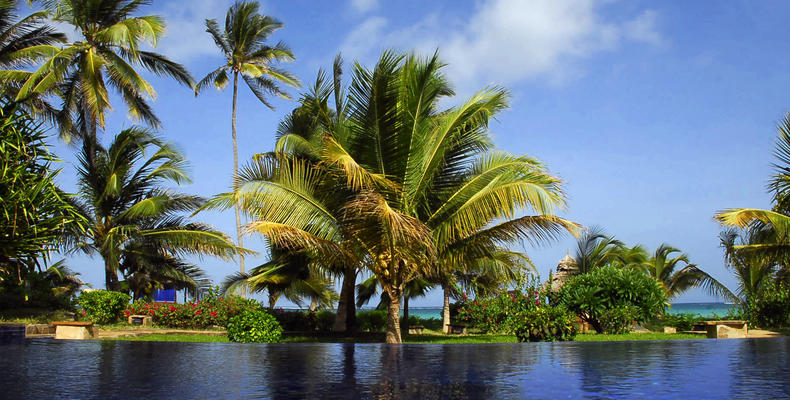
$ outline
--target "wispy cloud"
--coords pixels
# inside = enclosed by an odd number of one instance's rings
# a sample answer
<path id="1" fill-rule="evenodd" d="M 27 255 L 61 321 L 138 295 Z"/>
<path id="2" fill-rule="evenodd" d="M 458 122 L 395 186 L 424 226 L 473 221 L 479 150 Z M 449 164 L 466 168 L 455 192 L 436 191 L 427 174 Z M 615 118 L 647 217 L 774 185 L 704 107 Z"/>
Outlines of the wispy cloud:
<path id="1" fill-rule="evenodd" d="M 351 5 L 354 10 L 358 12 L 363 13 L 370 11 L 378 7 L 380 1 L 376 0 L 351 0 Z"/>
<path id="2" fill-rule="evenodd" d="M 167 2 L 160 13 L 168 24 L 165 35 L 159 43 L 158 50 L 172 59 L 182 63 L 186 63 L 202 56 L 218 54 L 218 50 L 209 35 L 205 30 L 205 19 L 217 19 L 222 25 L 227 11 L 227 4 L 214 0 L 191 0 L 188 7 L 181 2 Z"/>
<path id="3" fill-rule="evenodd" d="M 380 16 L 371 16 L 348 34 L 340 47 L 347 56 L 369 61 L 383 49 L 389 47 L 424 52 L 439 48 L 443 60 L 449 64 L 448 70 L 454 81 L 477 85 L 494 82 L 504 84 L 534 78 L 561 80 L 575 73 L 575 64 L 598 53 L 616 50 L 623 41 L 634 41 L 660 45 L 664 41 L 657 29 L 658 14 L 650 9 L 626 21 L 604 18 L 600 10 L 605 2 L 596 0 L 483 0 L 470 16 L 453 21 L 431 15 L 408 27 L 392 28 L 388 19 Z"/>

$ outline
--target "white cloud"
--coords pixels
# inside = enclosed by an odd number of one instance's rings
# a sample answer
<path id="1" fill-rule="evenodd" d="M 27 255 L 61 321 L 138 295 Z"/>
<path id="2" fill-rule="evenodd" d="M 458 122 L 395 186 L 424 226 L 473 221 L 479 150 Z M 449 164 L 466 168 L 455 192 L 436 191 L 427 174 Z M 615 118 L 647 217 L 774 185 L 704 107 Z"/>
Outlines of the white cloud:
<path id="1" fill-rule="evenodd" d="M 363 13 L 370 11 L 378 7 L 378 0 L 351 0 L 351 4 L 354 9 L 358 12 Z"/>
<path id="2" fill-rule="evenodd" d="M 664 45 L 664 40 L 657 31 L 656 26 L 658 14 L 655 10 L 647 10 L 633 20 L 626 23 L 624 28 L 626 37 L 635 41 L 639 41 L 656 45 Z"/>
<path id="3" fill-rule="evenodd" d="M 164 37 L 160 41 L 158 48 L 159 52 L 180 63 L 185 63 L 202 56 L 211 55 L 218 55 L 219 51 L 210 36 L 205 30 L 205 19 L 216 19 L 222 27 L 227 10 L 227 4 L 214 0 L 190 0 L 188 8 L 181 2 L 167 2 L 160 14 L 165 20 L 167 25 Z"/>
<path id="4" fill-rule="evenodd" d="M 663 39 L 656 29 L 657 13 L 648 9 L 634 19 L 625 21 L 608 20 L 601 15 L 600 9 L 606 0 L 483 0 L 469 17 L 452 21 L 446 16 L 430 15 L 417 23 L 404 28 L 388 29 L 389 21 L 382 17 L 371 17 L 354 29 L 344 40 L 340 48 L 346 56 L 368 61 L 375 58 L 381 50 L 392 47 L 404 50 L 432 51 L 436 48 L 440 49 L 442 59 L 449 64 L 448 71 L 454 81 L 464 86 L 493 83 L 504 84 L 532 78 L 545 78 L 551 80 L 562 80 L 577 73 L 575 64 L 597 53 L 615 50 L 625 40 L 661 44 Z"/>

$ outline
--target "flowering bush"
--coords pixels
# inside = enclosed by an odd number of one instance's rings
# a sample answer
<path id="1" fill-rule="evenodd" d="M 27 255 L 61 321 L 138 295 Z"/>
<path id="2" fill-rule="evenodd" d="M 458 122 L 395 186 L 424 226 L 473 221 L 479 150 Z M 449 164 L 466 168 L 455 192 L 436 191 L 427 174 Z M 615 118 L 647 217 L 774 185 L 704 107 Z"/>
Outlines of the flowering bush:
<path id="1" fill-rule="evenodd" d="M 144 315 L 151 316 L 155 324 L 173 328 L 185 328 L 202 329 L 214 326 L 226 327 L 230 318 L 245 310 L 252 310 L 261 309 L 260 304 L 255 301 L 235 296 L 211 298 L 205 300 L 182 304 L 166 303 L 152 303 L 139 300 L 128 307 L 123 314 L 127 317 L 131 315 Z"/>
<path id="2" fill-rule="evenodd" d="M 465 296 L 459 304 L 456 322 L 469 324 L 485 333 L 513 333 L 513 318 L 526 311 L 534 310 L 542 304 L 545 304 L 546 300 L 537 287 L 533 286 L 520 290 L 509 291 L 494 297 L 469 299 Z"/>

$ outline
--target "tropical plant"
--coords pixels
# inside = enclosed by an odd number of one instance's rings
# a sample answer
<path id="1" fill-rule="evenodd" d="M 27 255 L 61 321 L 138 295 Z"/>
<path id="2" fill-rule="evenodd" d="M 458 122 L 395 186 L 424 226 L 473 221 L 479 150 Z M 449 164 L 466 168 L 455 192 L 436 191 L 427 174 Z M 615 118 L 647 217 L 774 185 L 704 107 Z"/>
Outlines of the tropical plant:
<path id="1" fill-rule="evenodd" d="M 52 11 L 52 20 L 73 26 L 80 38 L 59 48 L 53 46 L 41 47 L 39 51 L 48 58 L 39 68 L 32 72 L 17 70 L 5 72 L 3 76 L 5 80 L 12 80 L 21 84 L 15 100 L 21 101 L 33 96 L 44 94 L 55 94 L 62 100 L 55 118 L 62 137 L 68 139 L 75 135 L 95 142 L 97 128 L 105 129 L 106 110 L 111 108 L 108 86 L 113 87 L 118 93 L 127 107 L 131 116 L 155 128 L 161 124 L 147 101 L 157 96 L 153 86 L 144 79 L 135 68 L 139 66 L 158 75 L 168 76 L 183 84 L 191 87 L 193 79 L 184 67 L 155 52 L 142 50 L 141 46 L 145 43 L 155 46 L 165 30 L 163 18 L 154 15 L 133 16 L 143 5 L 151 4 L 151 0 L 42 0 L 45 7 Z"/>
<path id="2" fill-rule="evenodd" d="M 206 20 L 207 31 L 225 58 L 225 63 L 208 74 L 194 86 L 195 96 L 202 90 L 212 84 L 219 90 L 226 87 L 232 76 L 233 84 L 233 93 L 231 126 L 233 153 L 233 170 L 234 186 L 238 176 L 238 159 L 236 122 L 238 89 L 238 82 L 240 75 L 254 95 L 266 106 L 272 108 L 267 99 L 267 94 L 287 98 L 287 94 L 278 86 L 278 82 L 293 86 L 299 86 L 299 80 L 289 73 L 273 65 L 276 62 L 293 60 L 293 53 L 281 42 L 273 46 L 267 45 L 266 41 L 273 32 L 282 27 L 281 23 L 272 17 L 258 14 L 259 4 L 255 1 L 236 1 L 226 14 L 224 30 L 221 30 L 216 20 L 212 19 Z M 238 247 L 242 247 L 242 231 L 239 207 L 235 206 L 235 215 Z M 240 273 L 245 274 L 244 258 L 240 257 Z"/>
<path id="3" fill-rule="evenodd" d="M 89 254 L 99 254 L 104 261 L 105 283 L 108 290 L 120 291 L 119 270 L 129 277 L 138 278 L 137 273 L 147 274 L 147 279 L 156 283 L 168 282 L 181 287 L 196 287 L 195 277 L 188 272 L 197 270 L 181 258 L 189 255 L 210 255 L 228 259 L 241 252 L 225 235 L 206 224 L 188 221 L 182 214 L 194 210 L 204 203 L 201 198 L 165 190 L 159 186 L 166 182 L 180 183 L 189 181 L 185 171 L 186 163 L 181 154 L 170 144 L 165 143 L 145 129 L 133 127 L 121 131 L 107 149 L 97 144 L 92 146 L 84 142 L 79 158 L 78 183 L 80 199 L 75 202 L 89 222 L 90 229 L 87 234 L 79 238 L 77 248 Z"/>
<path id="4" fill-rule="evenodd" d="M 52 122 L 57 111 L 41 96 L 32 96 L 22 103 L 14 102 L 20 86 L 19 81 L 14 79 L 15 74 L 7 71 L 28 67 L 45 58 L 55 50 L 55 45 L 66 41 L 66 36 L 45 23 L 50 13 L 46 11 L 39 11 L 17 20 L 16 9 L 19 2 L 15 0 L 0 0 L 0 68 L 6 71 L 0 71 L 0 85 L 6 112 L 16 106 L 22 107 L 26 112 L 32 115 L 41 115 Z"/>
<path id="5" fill-rule="evenodd" d="M 637 323 L 651 320 L 664 311 L 667 305 L 665 291 L 656 280 L 640 271 L 609 266 L 595 268 L 587 273 L 576 276 L 563 286 L 558 295 L 558 304 L 577 314 L 581 319 L 589 323 L 599 333 L 618 332 L 635 322 Z M 622 317 L 627 316 L 632 318 L 627 320 Z"/>
<path id="6" fill-rule="evenodd" d="M 572 341 L 576 335 L 576 319 L 574 314 L 563 308 L 554 306 L 545 305 L 540 307 L 536 307 L 518 314 L 512 323 L 515 327 L 514 332 L 519 342 L 558 341 Z"/>
<path id="7" fill-rule="evenodd" d="M 779 163 L 774 164 L 775 173 L 770 182 L 768 188 L 772 191 L 775 207 L 771 210 L 767 210 L 748 208 L 730 209 L 719 212 L 715 217 L 723 226 L 734 227 L 749 230 L 750 240 L 731 247 L 733 252 L 739 253 L 750 259 L 761 259 L 772 264 L 785 266 L 790 265 L 790 223 L 790 208 L 788 208 L 788 196 L 790 188 L 790 113 L 783 120 L 778 127 L 779 132 L 774 155 Z"/>
<path id="8" fill-rule="evenodd" d="M 117 322 L 128 305 L 131 298 L 128 294 L 110 291 L 100 290 L 86 291 L 80 294 L 77 301 L 83 312 L 84 317 L 99 324 L 109 324 Z"/>
<path id="9" fill-rule="evenodd" d="M 248 227 L 293 251 L 303 251 L 327 264 L 363 266 L 374 274 L 390 299 L 387 342 L 401 342 L 398 316 L 405 285 L 417 277 L 441 280 L 458 265 L 464 265 L 481 258 L 491 258 L 500 246 L 521 239 L 541 243 L 577 226 L 553 215 L 564 204 L 561 182 L 548 174 L 538 161 L 528 157 L 516 157 L 492 150 L 487 128 L 489 119 L 506 106 L 506 91 L 495 88 L 478 93 L 459 107 L 439 111 L 437 102 L 452 93 L 440 70 L 442 66 L 436 55 L 425 59 L 385 52 L 372 71 L 357 65 L 341 113 L 348 119 L 331 129 L 323 129 L 320 151 L 312 154 L 321 160 L 322 169 L 303 159 L 284 156 L 268 158 L 276 168 L 266 169 L 300 181 L 286 194 L 263 179 L 240 184 L 233 196 L 218 200 L 227 207 L 237 198 L 243 204 L 255 203 L 254 221 Z M 314 140 L 288 136 L 289 146 L 301 146 Z M 531 209 L 536 214 L 516 218 L 516 212 Z M 334 203 L 333 212 L 323 204 Z"/>
<path id="10" fill-rule="evenodd" d="M 72 271 L 62 259 L 43 270 L 39 264 L 33 264 L 29 259 L 16 264 L 17 269 L 10 271 L 0 270 L 0 308 L 5 310 L 27 308 L 53 310 L 71 310 L 74 305 L 74 297 L 85 283 L 78 277 L 79 273 Z"/>
<path id="11" fill-rule="evenodd" d="M 262 342 L 269 343 L 276 343 L 280 341 L 282 337 L 282 328 L 275 318 L 270 314 L 263 310 L 245 310 L 229 319 L 227 329 L 228 339 L 233 342 L 250 343 L 258 343 Z"/>
<path id="12" fill-rule="evenodd" d="M 86 220 L 68 202 L 67 196 L 55 185 L 55 176 L 61 171 L 51 169 L 52 163 L 58 161 L 45 145 L 45 136 L 39 125 L 24 113 L 0 109 L 0 200 L 0 274 L 0 281 L 14 279 L 20 286 L 27 269 L 35 267 L 41 273 L 40 259 L 46 262 L 51 249 L 65 245 L 68 237 L 65 233 L 78 233 L 84 231 Z"/>
<path id="13" fill-rule="evenodd" d="M 332 286 L 332 281 L 323 274 L 314 263 L 311 264 L 307 258 L 300 254 L 290 254 L 280 249 L 271 248 L 271 257 L 270 261 L 252 269 L 247 273 L 238 272 L 227 277 L 222 288 L 224 293 L 236 293 L 241 288 L 249 289 L 250 293 L 268 291 L 269 310 L 273 310 L 278 299 L 282 296 L 302 308 L 304 298 L 310 300 L 310 311 L 314 311 L 319 308 L 332 308 L 337 295 Z"/>
<path id="14" fill-rule="evenodd" d="M 752 246 L 760 241 L 761 233 L 759 229 L 740 230 L 732 228 L 721 232 L 719 237 L 721 246 L 725 253 L 725 264 L 733 273 L 737 283 L 735 294 L 739 303 L 743 303 L 758 296 L 762 286 L 773 280 L 778 268 L 775 264 L 762 257 L 758 253 L 751 251 L 740 251 L 745 247 Z"/>
<path id="15" fill-rule="evenodd" d="M 578 274 L 584 274 L 597 268 L 619 262 L 622 264 L 621 260 L 622 250 L 625 246 L 623 242 L 605 234 L 602 228 L 594 226 L 583 231 L 577 240 L 577 249 L 574 257 L 575 263 L 578 269 Z"/>
<path id="16" fill-rule="evenodd" d="M 722 284 L 694 264 L 689 263 L 688 256 L 684 253 L 673 255 L 682 251 L 666 244 L 661 244 L 656 250 L 646 266 L 646 272 L 659 282 L 670 300 L 691 288 L 700 286 L 710 294 L 723 297 L 728 301 L 735 300 L 736 296 Z M 682 264 L 686 265 L 679 269 Z"/>

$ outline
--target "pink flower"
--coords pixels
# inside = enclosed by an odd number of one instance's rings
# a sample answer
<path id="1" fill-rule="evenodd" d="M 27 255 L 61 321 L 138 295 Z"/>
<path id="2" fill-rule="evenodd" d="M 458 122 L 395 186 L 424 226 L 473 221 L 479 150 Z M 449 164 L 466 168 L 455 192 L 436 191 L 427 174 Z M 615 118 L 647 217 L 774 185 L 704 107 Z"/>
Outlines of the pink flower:
<path id="1" fill-rule="evenodd" d="M 201 314 L 201 310 L 197 310 L 196 312 L 195 310 L 195 315 L 199 315 Z"/>
<path id="2" fill-rule="evenodd" d="M 83 309 L 82 314 L 83 317 L 84 315 L 85 317 L 86 313 Z M 128 311 L 126 311 L 127 316 L 128 315 Z"/>
<path id="3" fill-rule="evenodd" d="M 216 318 L 217 314 L 215 311 L 211 311 L 210 315 L 212 315 L 210 316 Z"/>

